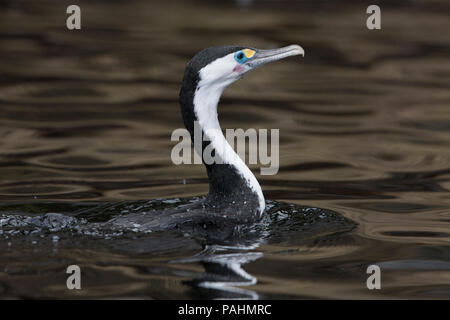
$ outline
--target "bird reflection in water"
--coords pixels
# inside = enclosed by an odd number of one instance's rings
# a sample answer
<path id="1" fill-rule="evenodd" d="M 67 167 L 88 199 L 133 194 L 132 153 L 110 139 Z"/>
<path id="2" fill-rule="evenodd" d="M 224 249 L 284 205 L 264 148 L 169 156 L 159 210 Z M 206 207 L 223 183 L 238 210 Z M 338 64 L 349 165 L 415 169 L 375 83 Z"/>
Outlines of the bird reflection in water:
<path id="1" fill-rule="evenodd" d="M 251 286 L 257 284 L 257 278 L 248 273 L 243 269 L 243 265 L 256 260 L 262 257 L 264 253 L 251 251 L 259 246 L 257 241 L 254 245 L 248 246 L 243 246 L 237 245 L 233 246 L 215 245 L 206 245 L 202 251 L 192 257 L 171 261 L 174 263 L 199 263 L 204 267 L 205 272 L 191 280 L 183 282 L 195 288 L 201 298 L 226 299 L 246 299 L 255 300 L 260 298 L 259 294 L 254 291 L 242 288 L 243 287 Z"/>

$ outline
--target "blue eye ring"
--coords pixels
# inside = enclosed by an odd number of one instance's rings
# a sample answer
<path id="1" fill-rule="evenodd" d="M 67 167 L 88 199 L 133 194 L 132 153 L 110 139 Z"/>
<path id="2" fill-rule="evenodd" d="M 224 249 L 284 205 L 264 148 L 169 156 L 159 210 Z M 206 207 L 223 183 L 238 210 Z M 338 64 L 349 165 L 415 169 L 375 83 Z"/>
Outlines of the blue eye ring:
<path id="1" fill-rule="evenodd" d="M 236 61 L 240 64 L 241 64 L 245 63 L 248 59 L 243 51 L 239 51 L 235 53 L 234 57 Z"/>

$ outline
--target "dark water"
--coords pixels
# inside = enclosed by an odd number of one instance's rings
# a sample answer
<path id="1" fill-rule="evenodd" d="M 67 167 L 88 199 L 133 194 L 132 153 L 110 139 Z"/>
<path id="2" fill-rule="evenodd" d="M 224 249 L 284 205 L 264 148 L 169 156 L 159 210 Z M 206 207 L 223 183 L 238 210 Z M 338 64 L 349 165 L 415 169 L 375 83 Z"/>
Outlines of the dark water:
<path id="1" fill-rule="evenodd" d="M 58 1 L 29 1 L 3 1 L 0 10 L 0 296 L 30 298 L 213 298 L 228 297 L 267 298 L 450 298 L 450 81 L 449 4 L 444 1 L 399 1 L 394 5 L 382 0 L 382 31 L 370 31 L 365 28 L 366 4 L 358 1 L 227 1 L 222 4 L 200 1 L 82 1 L 82 31 L 68 31 L 65 27 L 65 6 Z M 172 130 L 182 127 L 177 98 L 184 65 L 196 51 L 211 45 L 238 44 L 261 48 L 277 47 L 297 42 L 307 51 L 304 59 L 291 58 L 253 72 L 226 90 L 219 111 L 223 128 L 280 128 L 280 172 L 274 176 L 261 176 L 253 165 L 267 199 L 336 212 L 358 224 L 354 229 L 330 222 L 311 229 L 289 209 L 281 207 L 271 211 L 252 239 L 249 232 L 240 243 L 217 243 L 177 232 L 106 234 L 98 230 L 76 235 L 73 227 L 83 225 L 82 218 L 93 224 L 96 216 L 119 214 L 118 206 L 142 205 L 141 200 L 195 197 L 207 192 L 207 181 L 202 165 L 173 165 L 170 158 Z M 76 263 L 82 268 L 82 291 L 66 290 L 66 267 Z M 375 263 L 382 269 L 382 290 L 368 290 L 366 268 Z M 154 200 L 147 203 L 156 207 L 175 205 L 179 201 Z M 104 208 L 113 204 L 112 214 L 97 208 Z M 42 220 L 46 227 L 32 234 Z M 90 212 L 84 219 L 78 212 Z"/>

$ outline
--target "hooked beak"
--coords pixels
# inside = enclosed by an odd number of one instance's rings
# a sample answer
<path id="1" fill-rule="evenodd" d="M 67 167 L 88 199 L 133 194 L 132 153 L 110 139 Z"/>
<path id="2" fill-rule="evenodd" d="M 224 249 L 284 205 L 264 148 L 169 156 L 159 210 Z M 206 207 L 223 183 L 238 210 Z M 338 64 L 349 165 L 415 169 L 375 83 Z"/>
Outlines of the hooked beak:
<path id="1" fill-rule="evenodd" d="M 284 47 L 275 49 L 263 50 L 257 50 L 255 55 L 252 59 L 248 61 L 248 65 L 253 69 L 268 63 L 271 62 L 283 59 L 287 57 L 296 55 L 300 55 L 304 56 L 304 52 L 303 48 L 298 45 L 291 45 Z"/>

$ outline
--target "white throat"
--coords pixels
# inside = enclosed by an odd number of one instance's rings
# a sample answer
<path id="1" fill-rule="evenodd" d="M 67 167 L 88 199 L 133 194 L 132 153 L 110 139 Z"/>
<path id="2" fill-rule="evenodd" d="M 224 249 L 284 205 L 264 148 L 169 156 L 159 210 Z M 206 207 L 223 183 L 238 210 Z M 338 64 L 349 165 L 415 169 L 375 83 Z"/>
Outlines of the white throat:
<path id="1" fill-rule="evenodd" d="M 261 216 L 265 208 L 265 200 L 259 182 L 245 163 L 233 149 L 227 141 L 221 129 L 218 119 L 217 110 L 217 106 L 221 96 L 225 88 L 234 81 L 228 83 L 212 82 L 205 83 L 201 79 L 195 92 L 193 102 L 194 106 L 194 110 L 200 126 L 207 137 L 215 151 L 222 160 L 222 163 L 232 165 L 236 170 L 244 179 L 249 187 L 258 196 Z"/>

